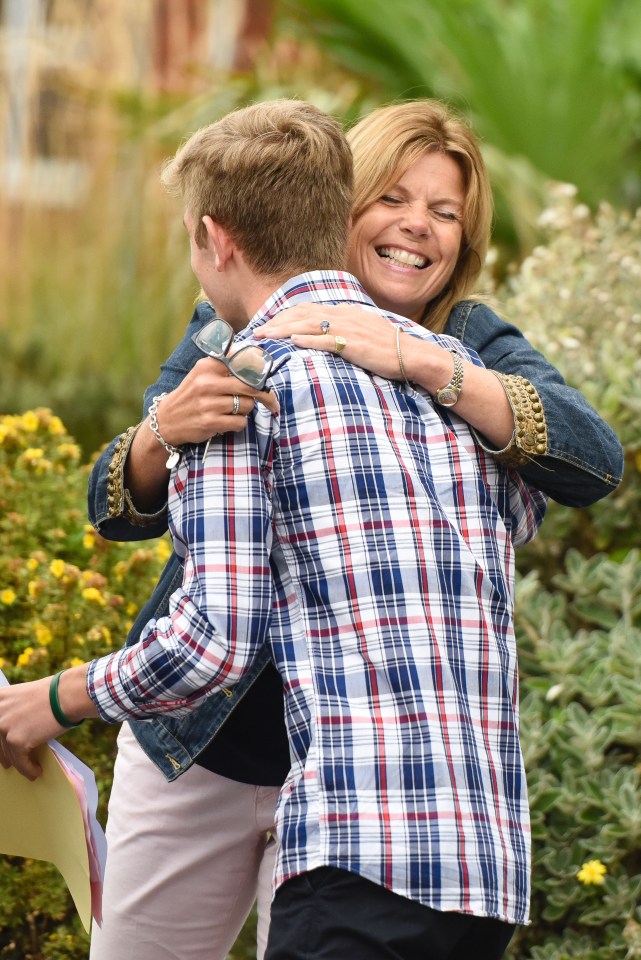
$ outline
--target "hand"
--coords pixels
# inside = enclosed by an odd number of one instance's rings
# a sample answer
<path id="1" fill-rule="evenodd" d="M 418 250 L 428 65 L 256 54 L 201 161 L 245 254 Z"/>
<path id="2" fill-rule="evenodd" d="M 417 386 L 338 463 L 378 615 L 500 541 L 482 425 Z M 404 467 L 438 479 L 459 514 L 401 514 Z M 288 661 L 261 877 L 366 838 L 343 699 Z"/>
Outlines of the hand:
<path id="1" fill-rule="evenodd" d="M 42 772 L 40 765 L 32 755 L 35 748 L 41 744 L 60 735 L 66 729 L 59 725 L 53 716 L 49 702 L 50 677 L 39 680 L 0 688 L 0 764 L 6 769 L 13 766 L 29 780 L 35 780 Z"/>
<path id="2" fill-rule="evenodd" d="M 332 306 L 310 303 L 285 309 L 254 332 L 255 338 L 291 339 L 297 346 L 336 353 L 335 336 L 339 335 L 347 341 L 341 355 L 345 359 L 377 375 L 388 379 L 403 380 L 399 365 L 396 346 L 396 327 L 377 313 L 356 305 L 340 305 Z M 320 326 L 321 321 L 328 321 L 330 325 L 328 333 L 323 333 Z M 406 342 L 402 340 L 402 344 L 407 348 Z"/>
<path id="3" fill-rule="evenodd" d="M 219 433 L 244 430 L 246 425 L 246 418 L 253 410 L 255 401 L 260 402 L 275 415 L 280 411 L 276 393 L 267 390 L 259 391 L 246 385 L 232 375 L 221 362 L 205 356 L 195 364 L 178 387 L 162 399 L 158 409 L 159 431 L 167 443 L 177 446 L 188 443 L 200 443 Z M 237 414 L 232 414 L 235 395 L 239 398 L 240 405 Z"/>

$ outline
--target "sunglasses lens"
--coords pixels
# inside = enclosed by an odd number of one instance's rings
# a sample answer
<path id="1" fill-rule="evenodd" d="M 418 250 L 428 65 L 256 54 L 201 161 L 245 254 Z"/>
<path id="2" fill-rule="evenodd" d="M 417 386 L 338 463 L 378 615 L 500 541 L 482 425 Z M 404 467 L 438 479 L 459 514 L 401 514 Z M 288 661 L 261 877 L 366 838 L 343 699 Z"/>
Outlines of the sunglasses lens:
<path id="1" fill-rule="evenodd" d="M 225 320 L 219 319 L 215 319 L 207 324 L 195 337 L 195 342 L 198 348 L 210 356 L 215 357 L 220 357 L 224 356 L 233 338 L 233 331 L 231 327 Z"/>
<path id="2" fill-rule="evenodd" d="M 228 365 L 231 372 L 239 379 L 250 386 L 259 388 L 263 385 L 272 365 L 272 359 L 268 352 L 259 347 L 249 346 L 241 349 L 228 358 Z"/>

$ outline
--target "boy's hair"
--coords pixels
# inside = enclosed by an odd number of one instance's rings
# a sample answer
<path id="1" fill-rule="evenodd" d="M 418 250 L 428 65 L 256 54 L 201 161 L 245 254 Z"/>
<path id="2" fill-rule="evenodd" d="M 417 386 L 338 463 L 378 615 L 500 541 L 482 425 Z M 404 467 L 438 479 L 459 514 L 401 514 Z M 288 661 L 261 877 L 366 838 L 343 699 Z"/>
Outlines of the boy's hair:
<path id="1" fill-rule="evenodd" d="M 353 151 L 356 187 L 352 214 L 354 222 L 404 174 L 412 164 L 427 152 L 436 152 L 451 157 L 458 165 L 464 177 L 465 197 L 461 251 L 453 274 L 445 289 L 426 308 L 422 323 L 436 332 L 443 331 L 453 305 L 471 294 L 482 269 L 489 243 L 493 213 L 493 201 L 489 178 L 478 141 L 466 121 L 441 101 L 426 99 L 394 104 L 374 110 L 349 131 L 347 138 Z"/>
<path id="2" fill-rule="evenodd" d="M 306 101 L 280 100 L 256 104 L 233 112 L 193 134 L 165 166 L 160 179 L 170 192 L 181 195 L 194 223 L 196 244 L 204 245 L 206 232 L 201 217 L 208 215 L 228 231 L 253 270 L 262 275 L 281 278 L 314 269 L 344 269 L 353 192 L 353 173 L 351 152 L 339 122 Z"/>

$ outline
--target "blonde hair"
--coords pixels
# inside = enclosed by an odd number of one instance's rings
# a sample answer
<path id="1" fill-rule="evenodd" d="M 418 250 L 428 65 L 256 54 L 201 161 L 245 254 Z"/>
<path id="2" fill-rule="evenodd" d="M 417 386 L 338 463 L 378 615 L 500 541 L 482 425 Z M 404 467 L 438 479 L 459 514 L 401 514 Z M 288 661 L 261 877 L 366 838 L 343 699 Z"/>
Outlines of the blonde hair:
<path id="1" fill-rule="evenodd" d="M 344 268 L 353 195 L 353 171 L 351 153 L 340 123 L 311 104 L 294 100 L 275 100 L 240 109 L 193 134 L 164 167 L 160 180 L 169 191 L 181 195 L 194 222 L 196 243 L 204 246 L 206 231 L 201 219 L 207 215 L 225 227 L 242 251 L 249 265 L 260 275 L 281 279 L 306 270 Z"/>
<path id="2" fill-rule="evenodd" d="M 453 274 L 445 288 L 435 299 L 427 304 L 422 320 L 423 324 L 436 332 L 444 330 L 452 306 L 470 294 L 483 266 L 489 243 L 493 213 L 493 199 L 488 175 L 477 140 L 467 124 L 440 101 L 425 99 L 386 106 L 375 110 L 351 129 L 347 135 L 354 158 L 355 192 L 352 214 L 354 222 L 425 152 L 438 152 L 451 156 L 462 171 L 465 189 L 461 251 Z"/>

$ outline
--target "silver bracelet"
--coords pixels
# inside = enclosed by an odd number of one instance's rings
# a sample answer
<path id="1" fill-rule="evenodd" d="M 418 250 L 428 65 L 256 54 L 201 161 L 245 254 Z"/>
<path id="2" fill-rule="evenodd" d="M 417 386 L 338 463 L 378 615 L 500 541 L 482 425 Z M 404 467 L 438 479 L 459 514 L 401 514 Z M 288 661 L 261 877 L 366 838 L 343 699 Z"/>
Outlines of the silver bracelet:
<path id="1" fill-rule="evenodd" d="M 407 386 L 411 386 L 406 374 L 403 362 L 401 350 L 400 345 L 400 335 L 402 331 L 402 327 L 399 325 L 397 325 L 396 330 L 396 345 L 397 355 L 399 366 L 400 372 Z"/>
<path id="2" fill-rule="evenodd" d="M 181 450 L 165 441 L 160 433 L 157 418 L 158 403 L 168 394 L 165 392 L 160 395 L 154 397 L 149 409 L 149 427 L 157 440 L 165 449 L 170 455 L 166 462 L 166 468 L 171 469 L 176 466 L 179 461 L 181 454 Z"/>

